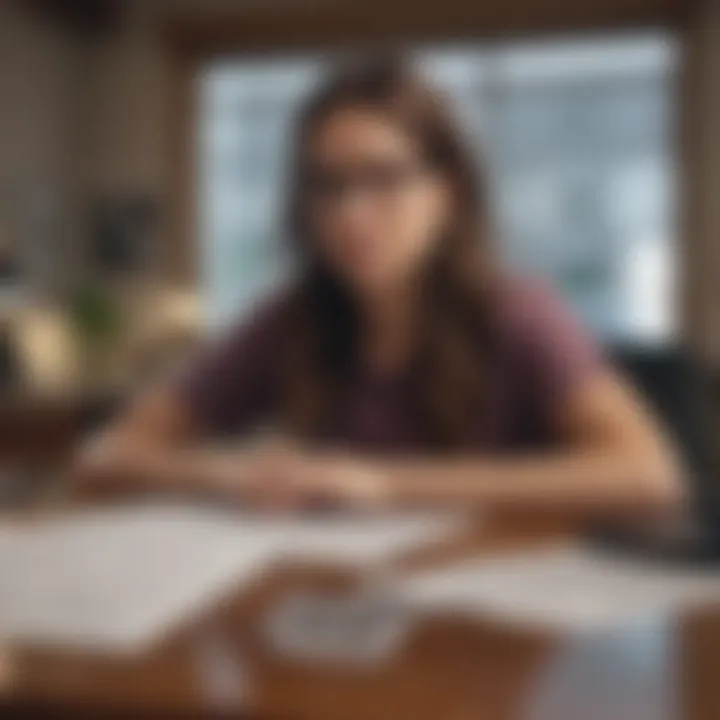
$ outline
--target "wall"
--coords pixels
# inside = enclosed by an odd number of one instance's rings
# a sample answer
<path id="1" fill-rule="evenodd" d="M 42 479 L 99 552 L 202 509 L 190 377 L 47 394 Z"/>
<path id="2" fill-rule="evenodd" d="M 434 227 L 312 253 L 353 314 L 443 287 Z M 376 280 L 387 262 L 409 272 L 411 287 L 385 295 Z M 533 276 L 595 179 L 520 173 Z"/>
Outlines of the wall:
<path id="1" fill-rule="evenodd" d="M 21 3 L 2 0 L 0 6 L 0 233 L 11 242 L 20 246 L 23 258 L 30 267 L 33 287 L 42 293 L 62 282 L 65 272 L 58 272 L 58 267 L 65 267 L 61 259 L 76 240 L 78 224 L 78 146 L 81 118 L 79 62 L 79 48 L 68 34 L 27 10 Z"/>
<path id="2" fill-rule="evenodd" d="M 33 10 L 25 0 L 0 0 L 0 242 L 15 245 L 29 271 L 21 292 L 3 292 L 0 298 L 0 326 L 8 322 L 18 344 L 27 383 L 34 391 L 54 393 L 75 385 L 81 372 L 66 313 L 59 299 L 75 278 L 83 274 L 88 236 L 88 211 L 94 199 L 104 195 L 131 192 L 147 193 L 161 202 L 167 214 L 171 173 L 166 136 L 172 110 L 172 64 L 161 36 L 161 16 L 170 7 L 208 7 L 202 0 L 129 0 L 118 25 L 107 32 L 90 36 L 77 34 Z M 127 317 L 132 319 L 131 335 L 146 339 L 162 334 L 157 327 L 198 325 L 193 299 L 173 288 L 166 290 L 154 275 L 116 289 Z M 160 224 L 155 243 L 171 246 L 167 224 Z"/>
<path id="3" fill-rule="evenodd" d="M 684 293 L 688 336 L 698 355 L 708 364 L 715 368 L 720 368 L 720 203 L 717 196 L 720 191 L 720 4 L 711 0 L 705 0 L 688 27 L 686 36 L 688 41 L 685 104 L 688 109 L 685 129 L 685 148 L 686 174 L 684 179 L 685 201 L 684 235 L 686 242 L 681 258 L 684 266 Z"/>
<path id="4" fill-rule="evenodd" d="M 167 181 L 167 171 L 164 136 L 168 124 L 169 74 L 169 60 L 160 36 L 157 3 L 132 2 L 111 35 L 89 42 L 86 48 L 87 69 L 86 76 L 90 133 L 87 139 L 88 162 L 87 181 L 92 191 L 109 192 L 137 189 L 161 193 Z"/>
<path id="5" fill-rule="evenodd" d="M 0 328 L 6 324 L 16 341 L 25 375 L 34 388 L 48 389 L 64 385 L 73 372 L 72 351 L 57 308 L 57 296 L 75 273 L 83 239 L 81 209 L 81 152 L 84 115 L 80 46 L 68 32 L 33 12 L 22 1 L 0 0 L 0 241 L 15 249 L 21 269 L 21 281 L 18 287 L 4 287 L 0 297 Z"/>
<path id="6" fill-rule="evenodd" d="M 226 8 L 235 9 L 266 5 L 260 0 L 128 0 L 121 22 L 111 36 L 88 44 L 86 55 L 89 120 L 87 187 L 90 193 L 134 191 L 146 192 L 158 198 L 164 211 L 164 222 L 160 225 L 157 239 L 165 258 L 164 268 L 182 272 L 188 262 L 174 262 L 173 252 L 186 252 L 173 224 L 170 205 L 177 189 L 173 153 L 178 153 L 178 146 L 169 135 L 177 126 L 172 117 L 177 110 L 177 68 L 163 33 L 163 24 L 169 13 L 180 11 L 210 12 Z M 274 0 L 273 7 L 285 2 L 317 3 L 328 0 Z"/>

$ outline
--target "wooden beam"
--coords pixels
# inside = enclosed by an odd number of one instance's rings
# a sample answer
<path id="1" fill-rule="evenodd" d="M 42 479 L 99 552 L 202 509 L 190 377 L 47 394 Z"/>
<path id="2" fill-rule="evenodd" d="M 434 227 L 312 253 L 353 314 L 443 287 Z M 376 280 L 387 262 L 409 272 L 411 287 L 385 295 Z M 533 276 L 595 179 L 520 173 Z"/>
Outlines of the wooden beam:
<path id="1" fill-rule="evenodd" d="M 680 139 L 680 199 L 681 267 L 680 282 L 681 320 L 685 339 L 695 356 L 705 364 L 716 369 L 720 368 L 720 331 L 717 318 L 720 313 L 720 209 L 717 200 L 720 177 L 720 142 L 717 132 L 720 115 L 720 10 L 713 0 L 705 0 L 683 31 L 684 57 L 680 104 L 681 114 Z"/>
<path id="2" fill-rule="evenodd" d="M 112 28 L 119 18 L 122 10 L 122 0 L 23 0 L 19 4 L 29 7 L 63 26 L 69 31 L 90 34 L 105 32 Z"/>
<path id="3" fill-rule="evenodd" d="M 490 38 L 494 37 L 610 30 L 678 25 L 693 3 L 686 0 L 517 0 L 513 2 L 454 0 L 448 2 L 406 1 L 380 3 L 376 0 L 364 2 L 305 3 L 290 6 L 281 4 L 224 12 L 196 11 L 172 12 L 165 19 L 165 31 L 172 42 L 185 53 L 202 56 L 243 52 L 270 52 L 342 47 L 355 45 Z"/>

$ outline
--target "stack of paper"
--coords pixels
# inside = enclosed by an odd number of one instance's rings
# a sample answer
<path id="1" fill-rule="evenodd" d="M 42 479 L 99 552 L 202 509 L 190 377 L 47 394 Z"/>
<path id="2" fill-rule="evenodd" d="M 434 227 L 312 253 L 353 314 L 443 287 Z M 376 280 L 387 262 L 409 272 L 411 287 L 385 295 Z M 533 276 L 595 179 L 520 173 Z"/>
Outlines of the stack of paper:
<path id="1" fill-rule="evenodd" d="M 286 559 L 307 560 L 323 563 L 336 563 L 358 565 L 381 564 L 418 547 L 438 542 L 459 531 L 464 525 L 464 520 L 456 514 L 396 514 L 369 516 L 358 516 L 326 515 L 317 517 L 246 519 L 248 531 L 255 536 L 265 535 L 275 538 L 279 551 Z"/>
<path id="2" fill-rule="evenodd" d="M 462 562 L 449 567 L 416 575 L 400 583 L 398 590 L 404 601 L 422 612 L 448 612 L 523 625 L 568 631 L 598 631 L 679 610 L 698 603 L 720 602 L 720 575 L 625 560 L 580 547 L 562 546 L 523 552 L 516 552 Z"/>
<path id="3" fill-rule="evenodd" d="M 299 520 L 249 517 L 184 507 L 136 507 L 116 510 L 86 512 L 49 521 L 0 527 L 0 639 L 69 645 L 121 651 L 140 650 L 160 635 L 231 590 L 238 590 L 275 561 L 297 558 L 356 563 L 381 562 L 423 543 L 435 541 L 457 528 L 456 517 L 388 516 L 378 519 L 351 519 Z"/>
<path id="4" fill-rule="evenodd" d="M 175 513 L 159 514 L 102 513 L 25 527 L 3 528 L 0 532 L 0 638 L 45 641 L 81 646 L 111 646 L 120 649 L 133 649 L 237 583 L 245 582 L 266 564 L 273 550 L 265 538 L 239 537 L 237 530 L 227 523 L 211 523 L 202 518 L 185 517 Z"/>

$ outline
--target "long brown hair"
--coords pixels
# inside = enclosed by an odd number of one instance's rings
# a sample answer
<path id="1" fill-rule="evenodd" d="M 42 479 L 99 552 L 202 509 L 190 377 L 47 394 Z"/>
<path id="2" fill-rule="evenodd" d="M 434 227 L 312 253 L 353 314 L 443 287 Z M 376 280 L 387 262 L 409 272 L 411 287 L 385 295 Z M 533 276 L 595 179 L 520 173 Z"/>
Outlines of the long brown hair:
<path id="1" fill-rule="evenodd" d="M 426 443 L 438 449 L 458 448 L 470 442 L 483 398 L 483 339 L 488 326 L 490 289 L 493 273 L 487 226 L 488 217 L 484 184 L 474 155 L 457 127 L 443 95 L 427 82 L 407 60 L 394 57 L 345 66 L 329 78 L 312 96 L 300 114 L 289 206 L 290 233 L 302 263 L 302 279 L 290 307 L 293 316 L 288 337 L 286 419 L 294 431 L 308 437 L 317 437 L 331 431 L 358 364 L 359 322 L 353 298 L 347 288 L 327 269 L 317 252 L 308 218 L 305 185 L 309 139 L 335 111 L 352 107 L 368 108 L 382 114 L 414 137 L 425 155 L 424 159 L 450 182 L 454 198 L 452 225 L 438 242 L 423 278 L 423 324 L 408 373 L 409 395 Z"/>

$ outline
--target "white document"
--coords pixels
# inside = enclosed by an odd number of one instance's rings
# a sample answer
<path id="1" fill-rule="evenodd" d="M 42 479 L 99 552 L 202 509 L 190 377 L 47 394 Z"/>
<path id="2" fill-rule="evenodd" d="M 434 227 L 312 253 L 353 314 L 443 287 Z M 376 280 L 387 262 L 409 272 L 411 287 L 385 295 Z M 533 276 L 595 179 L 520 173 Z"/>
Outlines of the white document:
<path id="1" fill-rule="evenodd" d="M 394 513 L 374 516 L 326 515 L 302 518 L 280 518 L 255 521 L 258 533 L 267 533 L 276 537 L 280 552 L 286 559 L 308 561 L 319 563 L 360 565 L 378 565 L 417 548 L 442 541 L 453 535 L 466 526 L 464 518 L 455 514 Z"/>
<path id="2" fill-rule="evenodd" d="M 438 540 L 458 526 L 449 517 L 387 516 L 380 519 L 284 519 L 262 518 L 181 506 L 142 506 L 119 509 L 83 512 L 55 519 L 0 526 L 0 639 L 131 652 L 144 649 L 170 629 L 220 599 L 226 593 L 239 590 L 275 562 L 295 559 L 377 564 L 421 544 Z"/>
<path id="3" fill-rule="evenodd" d="M 72 646 L 133 651 L 140 648 L 235 586 L 244 584 L 266 565 L 274 550 L 266 539 L 243 535 L 230 523 L 173 511 L 99 512 L 25 526 L 5 527 L 0 530 L 0 638 Z"/>
<path id="4" fill-rule="evenodd" d="M 458 563 L 452 566 L 416 575 L 401 582 L 399 591 L 404 601 L 422 612 L 448 612 L 533 627 L 572 632 L 595 632 L 629 624 L 638 620 L 674 612 L 696 604 L 720 602 L 720 573 L 713 574 L 621 559 L 588 549 L 572 546 L 556 546 L 532 551 L 507 553 Z"/>

